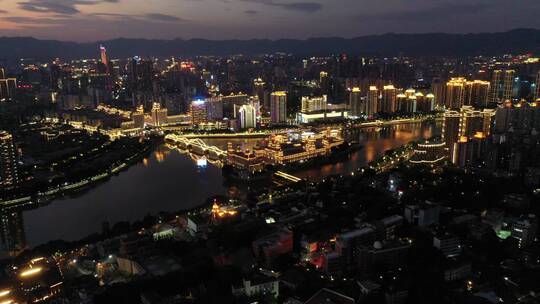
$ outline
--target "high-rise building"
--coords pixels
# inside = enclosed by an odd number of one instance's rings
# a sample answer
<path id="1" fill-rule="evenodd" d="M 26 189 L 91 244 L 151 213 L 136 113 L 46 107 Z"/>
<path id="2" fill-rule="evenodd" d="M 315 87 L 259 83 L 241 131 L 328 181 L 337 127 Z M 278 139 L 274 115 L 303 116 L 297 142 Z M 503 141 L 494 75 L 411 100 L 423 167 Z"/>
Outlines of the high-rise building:
<path id="1" fill-rule="evenodd" d="M 349 100 L 350 112 L 350 116 L 355 117 L 359 117 L 362 115 L 363 111 L 362 101 L 361 96 L 361 92 L 359 87 L 355 87 L 350 91 Z"/>
<path id="2" fill-rule="evenodd" d="M 489 100 L 493 103 L 501 104 L 507 100 L 512 100 L 514 96 L 514 92 L 515 70 L 504 70 L 506 71 L 498 70 L 493 71 L 491 83 L 490 88 L 490 95 Z"/>
<path id="3" fill-rule="evenodd" d="M 270 104 L 270 108 L 271 122 L 274 123 L 287 123 L 287 93 L 284 91 L 276 91 L 271 94 Z"/>
<path id="4" fill-rule="evenodd" d="M 459 111 L 451 110 L 444 112 L 444 118 L 442 136 L 447 145 L 449 146 L 461 140 L 466 143 L 468 138 L 477 137 L 481 134 L 482 137 L 488 136 L 491 132 L 492 121 L 495 114 L 495 110 L 489 109 L 479 110 L 475 110 L 470 106 L 463 106 Z"/>
<path id="5" fill-rule="evenodd" d="M 369 117 L 373 117 L 378 111 L 378 107 L 379 101 L 378 102 L 379 96 L 379 92 L 377 87 L 375 86 L 370 86 L 367 97 L 366 107 L 365 112 Z"/>
<path id="6" fill-rule="evenodd" d="M 0 213 L 0 246 L 1 250 L 11 255 L 16 255 L 26 248 L 26 239 L 24 230 L 24 226 L 22 212 L 18 211 L 12 211 L 10 212 Z"/>
<path id="7" fill-rule="evenodd" d="M 241 129 L 254 128 L 256 127 L 256 110 L 253 106 L 248 104 L 249 105 L 243 105 L 239 110 L 239 125 Z"/>
<path id="8" fill-rule="evenodd" d="M 386 113 L 393 113 L 397 111 L 397 89 L 392 85 L 388 85 L 383 87 L 382 97 L 381 104 L 381 112 Z"/>
<path id="9" fill-rule="evenodd" d="M 445 104 L 446 108 L 451 109 L 460 109 L 464 105 L 465 97 L 465 88 L 467 81 L 465 78 L 460 77 L 458 78 L 453 78 L 448 81 L 446 85 Z"/>
<path id="10" fill-rule="evenodd" d="M 207 110 L 206 105 L 204 100 L 199 99 L 192 101 L 192 102 L 190 106 L 191 122 L 192 125 L 194 126 L 207 122 Z"/>
<path id="11" fill-rule="evenodd" d="M 490 90 L 490 82 L 486 81 L 479 80 L 469 81 L 466 83 L 465 98 L 464 105 L 470 105 L 483 108 L 488 106 L 488 101 L 489 101 L 488 97 Z"/>
<path id="12" fill-rule="evenodd" d="M 503 101 L 510 100 L 512 100 L 514 96 L 514 86 L 515 74 L 515 70 L 506 70 L 504 74 L 503 91 Z"/>
<path id="13" fill-rule="evenodd" d="M 503 102 L 505 100 L 502 100 L 500 93 L 502 91 L 502 87 L 503 71 L 501 70 L 495 70 L 492 72 L 492 76 L 490 88 L 489 101 L 490 102 L 494 104 L 499 104 Z"/>
<path id="14" fill-rule="evenodd" d="M 301 100 L 301 112 L 306 113 L 308 113 L 318 111 L 322 111 L 327 109 L 327 95 L 322 95 L 324 96 L 310 97 L 303 96 Z"/>
<path id="15" fill-rule="evenodd" d="M 11 188 L 15 186 L 18 182 L 17 156 L 12 136 L 11 134 L 5 131 L 0 131 L 0 188 Z"/>
<path id="16" fill-rule="evenodd" d="M 433 93 L 434 97 L 435 107 L 439 108 L 443 108 L 445 104 L 445 95 L 444 97 L 445 91 L 445 84 L 441 79 L 441 78 L 436 77 L 438 78 L 433 78 L 431 86 L 431 89 Z"/>
<path id="17" fill-rule="evenodd" d="M 248 103 L 249 96 L 246 94 L 241 93 L 237 94 L 232 94 L 225 96 L 220 96 L 222 101 L 223 115 L 225 117 L 231 119 L 235 118 L 239 108 L 244 105 Z"/>
<path id="18" fill-rule="evenodd" d="M 167 123 L 167 119 L 168 113 L 166 108 L 162 108 L 160 104 L 161 103 L 154 102 L 152 107 L 151 112 L 152 123 L 156 126 L 161 126 Z"/>
<path id="19" fill-rule="evenodd" d="M 207 116 L 208 120 L 222 120 L 224 116 L 223 113 L 223 102 L 221 97 L 213 97 L 205 99 L 205 102 L 207 110 Z"/>
<path id="20" fill-rule="evenodd" d="M 453 110 L 449 110 L 444 113 L 444 117 L 442 133 L 442 137 L 446 144 L 450 145 L 458 141 L 459 137 L 460 119 L 460 112 Z"/>
<path id="21" fill-rule="evenodd" d="M 107 55 L 106 48 L 102 45 L 100 45 L 100 55 L 101 63 L 106 66 L 108 66 L 109 62 Z"/>

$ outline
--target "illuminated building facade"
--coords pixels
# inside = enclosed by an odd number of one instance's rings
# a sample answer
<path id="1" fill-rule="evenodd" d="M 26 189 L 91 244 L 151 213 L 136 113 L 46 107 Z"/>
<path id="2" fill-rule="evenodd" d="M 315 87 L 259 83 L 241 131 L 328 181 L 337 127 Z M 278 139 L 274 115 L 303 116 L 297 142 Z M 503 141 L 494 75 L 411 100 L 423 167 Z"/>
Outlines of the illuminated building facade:
<path id="1" fill-rule="evenodd" d="M 465 87 L 467 82 L 465 78 L 460 77 L 458 78 L 453 78 L 447 82 L 446 86 L 445 103 L 446 108 L 451 109 L 460 109 L 464 105 L 465 95 Z"/>
<path id="2" fill-rule="evenodd" d="M 369 116 L 367 117 L 372 117 L 378 112 L 379 98 L 379 91 L 377 87 L 375 86 L 370 86 L 367 98 L 365 113 Z"/>
<path id="3" fill-rule="evenodd" d="M 142 105 L 139 105 L 136 110 L 132 114 L 132 118 L 133 124 L 135 128 L 144 128 L 145 126 L 145 120 L 144 109 Z"/>
<path id="4" fill-rule="evenodd" d="M 225 96 L 218 96 L 221 98 L 223 110 L 223 117 L 231 119 L 236 118 L 236 115 L 239 108 L 243 105 L 247 104 L 248 102 L 248 95 L 242 93 L 234 94 L 230 93 L 232 94 Z"/>
<path id="5" fill-rule="evenodd" d="M 14 98 L 16 91 L 17 86 L 17 82 L 16 78 L 7 78 L 6 75 L 4 68 L 0 68 L 0 101 L 6 100 L 12 98 Z"/>
<path id="6" fill-rule="evenodd" d="M 247 104 L 249 105 L 244 105 L 240 108 L 238 112 L 239 112 L 238 118 L 239 126 L 241 129 L 254 128 L 256 127 L 256 112 L 255 108 L 251 105 Z"/>
<path id="7" fill-rule="evenodd" d="M 316 97 L 309 97 L 303 96 L 301 100 L 301 112 L 304 113 L 308 113 L 318 111 L 323 111 L 327 109 L 327 95 L 322 95 L 324 96 Z"/>
<path id="8" fill-rule="evenodd" d="M 204 100 L 195 100 L 191 102 L 190 108 L 191 124 L 194 126 L 207 122 L 207 110 L 206 105 Z"/>
<path id="9" fill-rule="evenodd" d="M 0 131 L 0 188 L 11 188 L 15 186 L 18 182 L 17 156 L 12 136 L 10 133 L 4 131 Z"/>
<path id="10" fill-rule="evenodd" d="M 410 160 L 411 163 L 422 164 L 422 163 L 427 164 L 434 164 L 443 161 L 447 154 L 446 149 L 446 145 L 444 142 L 434 141 L 425 141 L 417 144 L 414 150 L 414 153 Z"/>
<path id="11" fill-rule="evenodd" d="M 106 66 L 108 66 L 109 62 L 107 55 L 106 48 L 102 45 L 100 45 L 100 55 L 101 63 Z"/>
<path id="12" fill-rule="evenodd" d="M 161 126 L 167 124 L 167 110 L 166 108 L 162 108 L 160 104 L 156 102 L 154 102 L 152 107 L 151 112 L 152 123 L 156 126 Z"/>
<path id="13" fill-rule="evenodd" d="M 386 113 L 393 113 L 397 111 L 397 89 L 392 85 L 388 85 L 383 87 L 382 97 L 381 104 L 381 112 Z"/>
<path id="14" fill-rule="evenodd" d="M 515 76 L 515 70 L 494 70 L 492 76 L 490 88 L 490 95 L 489 99 L 491 103 L 501 104 L 507 100 L 512 100 L 513 96 L 513 92 Z"/>
<path id="15" fill-rule="evenodd" d="M 284 91 L 278 91 L 272 93 L 270 97 L 270 108 L 271 122 L 277 124 L 282 124 L 287 122 L 287 93 Z"/>
<path id="16" fill-rule="evenodd" d="M 349 95 L 349 101 L 350 113 L 349 111 L 350 116 L 355 117 L 359 117 L 362 115 L 363 111 L 363 104 L 361 96 L 361 92 L 359 87 L 353 87 Z"/>
<path id="17" fill-rule="evenodd" d="M 491 127 L 493 119 L 495 115 L 495 110 L 487 109 L 481 110 L 475 110 L 470 106 L 464 106 L 458 111 L 449 110 L 445 112 L 444 116 L 443 131 L 442 135 L 446 143 L 450 146 L 454 143 L 459 141 L 463 137 L 468 138 L 477 136 L 479 132 L 485 137 L 491 133 Z"/>
<path id="18" fill-rule="evenodd" d="M 333 147 L 336 147 L 344 143 L 339 130 L 329 130 L 324 133 L 301 132 L 297 132 L 282 134 L 275 134 L 270 136 L 267 146 L 264 149 L 264 154 L 267 161 L 272 164 L 284 164 L 305 161 L 320 156 L 329 155 Z"/>

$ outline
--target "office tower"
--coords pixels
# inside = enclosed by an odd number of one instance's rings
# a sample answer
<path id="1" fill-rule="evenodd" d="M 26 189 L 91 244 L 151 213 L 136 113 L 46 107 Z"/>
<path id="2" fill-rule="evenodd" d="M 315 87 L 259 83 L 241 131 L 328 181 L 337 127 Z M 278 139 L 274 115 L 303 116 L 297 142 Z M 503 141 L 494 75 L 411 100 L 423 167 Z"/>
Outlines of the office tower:
<path id="1" fill-rule="evenodd" d="M 383 87 L 381 106 L 381 111 L 384 113 L 393 113 L 397 111 L 397 89 L 392 85 L 388 85 Z"/>
<path id="2" fill-rule="evenodd" d="M 353 87 L 351 91 L 350 92 L 349 98 L 350 116 L 355 117 L 359 117 L 361 116 L 363 112 L 362 105 L 361 92 L 359 87 Z"/>
<path id="3" fill-rule="evenodd" d="M 5 79 L 6 77 L 5 69 L 2 67 L 0 67 L 0 79 Z"/>
<path id="4" fill-rule="evenodd" d="M 152 123 L 156 126 L 161 126 L 165 124 L 167 124 L 167 109 L 161 107 L 160 103 L 156 102 L 154 102 L 152 107 L 151 112 Z"/>
<path id="5" fill-rule="evenodd" d="M 17 185 L 18 180 L 17 157 L 13 140 L 12 135 L 5 131 L 0 131 L 0 188 L 11 188 Z"/>
<path id="6" fill-rule="evenodd" d="M 443 108 L 445 104 L 445 84 L 442 80 L 442 79 L 437 77 L 432 79 L 431 89 L 433 93 L 434 97 L 435 107 L 439 108 Z"/>
<path id="7" fill-rule="evenodd" d="M 139 105 L 136 110 L 137 111 L 132 112 L 132 119 L 135 128 L 144 128 L 145 126 L 145 120 L 144 113 L 144 109 L 142 105 Z"/>
<path id="8" fill-rule="evenodd" d="M 504 74 L 503 91 L 502 100 L 504 101 L 508 100 L 512 100 L 514 96 L 513 92 L 514 90 L 515 70 L 506 70 Z"/>
<path id="9" fill-rule="evenodd" d="M 460 109 L 464 104 L 466 79 L 461 77 L 457 78 L 453 78 L 447 82 L 446 86 L 445 103 L 446 108 L 451 109 Z"/>
<path id="10" fill-rule="evenodd" d="M 191 122 L 192 125 L 194 126 L 207 122 L 207 110 L 206 105 L 204 100 L 197 99 L 199 100 L 193 100 L 190 106 Z"/>
<path id="11" fill-rule="evenodd" d="M 106 48 L 102 45 L 100 45 L 100 56 L 101 62 L 103 65 L 107 67 L 109 63 L 109 61 L 107 55 Z"/>
<path id="12" fill-rule="evenodd" d="M 301 100 L 301 112 L 306 113 L 310 113 L 310 112 L 326 110 L 327 106 L 327 95 L 322 95 L 324 96 L 313 97 L 309 97 L 303 96 Z"/>
<path id="13" fill-rule="evenodd" d="M 205 102 L 207 110 L 207 116 L 208 120 L 222 120 L 224 116 L 223 113 L 223 102 L 221 97 L 210 97 L 212 98 L 207 98 Z"/>
<path id="14" fill-rule="evenodd" d="M 490 90 L 490 83 L 486 81 L 478 80 L 473 80 L 475 81 L 470 81 L 466 83 L 465 99 L 464 104 L 467 105 L 471 105 L 477 107 L 487 107 L 489 101 L 488 97 Z"/>
<path id="15" fill-rule="evenodd" d="M 433 93 L 430 93 L 425 96 L 425 104 L 423 110 L 423 111 L 428 112 L 434 111 L 436 109 L 435 96 Z"/>
<path id="16" fill-rule="evenodd" d="M 326 94 L 330 93 L 330 82 L 329 75 L 327 72 L 323 71 L 321 71 L 319 75 L 319 84 L 322 94 Z"/>
<path id="17" fill-rule="evenodd" d="M 378 106 L 379 102 L 378 101 L 379 95 L 378 88 L 375 86 L 370 86 L 367 97 L 366 107 L 365 112 L 369 117 L 373 117 L 378 111 Z"/>
<path id="18" fill-rule="evenodd" d="M 536 75 L 535 88 L 534 94 L 533 97 L 533 101 L 536 101 L 540 99 L 540 71 L 538 71 Z"/>
<path id="19" fill-rule="evenodd" d="M 128 64 L 128 82 L 131 94 L 138 91 L 151 92 L 153 88 L 152 84 L 153 76 L 153 63 L 148 60 L 144 60 L 136 56 L 136 57 L 131 58 Z"/>
<path id="20" fill-rule="evenodd" d="M 17 84 L 16 78 L 9 78 L 5 79 L 0 79 L 0 99 L 2 99 L 13 98 L 15 95 Z"/>
<path id="21" fill-rule="evenodd" d="M 255 128 L 256 126 L 256 112 L 255 108 L 251 105 L 243 105 L 239 110 L 239 123 L 240 129 Z"/>
<path id="22" fill-rule="evenodd" d="M 22 212 L 18 211 L 8 211 L 0 213 L 0 244 L 1 250 L 10 254 L 11 255 L 16 255 L 26 248 L 26 242 Z"/>
<path id="23" fill-rule="evenodd" d="M 268 98 L 266 97 L 265 82 L 260 78 L 258 78 L 253 80 L 253 94 L 257 96 L 263 107 L 267 109 L 269 106 L 268 102 Z"/>
<path id="24" fill-rule="evenodd" d="M 271 122 L 274 123 L 287 123 L 287 93 L 284 91 L 278 91 L 271 94 L 270 102 Z"/>

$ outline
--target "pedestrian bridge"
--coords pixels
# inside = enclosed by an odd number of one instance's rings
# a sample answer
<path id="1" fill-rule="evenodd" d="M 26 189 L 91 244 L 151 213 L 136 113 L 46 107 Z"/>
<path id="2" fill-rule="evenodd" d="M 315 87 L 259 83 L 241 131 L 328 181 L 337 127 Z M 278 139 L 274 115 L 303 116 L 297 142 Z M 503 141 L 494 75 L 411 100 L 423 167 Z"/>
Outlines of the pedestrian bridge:
<path id="1" fill-rule="evenodd" d="M 211 146 L 207 144 L 202 140 L 198 138 L 191 139 L 180 135 L 173 134 L 169 134 L 165 136 L 165 140 L 170 143 L 176 145 L 179 149 L 187 150 L 192 153 L 198 155 L 207 157 L 212 160 L 223 160 L 227 158 L 227 152 L 215 146 Z"/>

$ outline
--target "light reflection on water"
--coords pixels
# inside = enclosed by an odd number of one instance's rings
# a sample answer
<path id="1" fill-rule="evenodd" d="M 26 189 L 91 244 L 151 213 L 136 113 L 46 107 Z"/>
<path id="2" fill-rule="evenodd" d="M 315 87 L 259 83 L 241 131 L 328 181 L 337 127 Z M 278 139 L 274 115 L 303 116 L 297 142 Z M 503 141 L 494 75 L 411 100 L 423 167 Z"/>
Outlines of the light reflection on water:
<path id="1" fill-rule="evenodd" d="M 161 211 L 175 211 L 194 207 L 202 203 L 210 196 L 230 192 L 236 190 L 224 186 L 220 168 L 210 163 L 206 166 L 197 166 L 198 157 L 162 146 L 142 161 L 104 183 L 76 196 L 60 199 L 40 208 L 23 212 L 25 230 L 28 243 L 31 247 L 55 239 L 76 240 L 96 232 L 100 232 L 104 221 L 108 221 L 111 225 L 120 221 L 133 221 L 141 219 L 148 214 L 156 214 Z M 359 141 L 363 148 L 351 154 L 349 158 L 337 163 L 323 165 L 319 167 L 294 173 L 304 178 L 316 179 L 333 174 L 346 173 L 363 166 L 388 150 L 396 148 L 411 141 L 440 134 L 440 125 L 414 123 L 382 128 L 371 128 L 348 134 L 347 139 Z M 217 140 L 213 139 L 206 142 L 226 150 L 227 144 L 230 140 L 235 146 L 239 145 L 244 149 L 252 147 L 258 141 L 253 139 Z"/>

